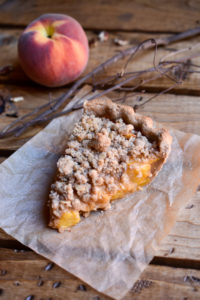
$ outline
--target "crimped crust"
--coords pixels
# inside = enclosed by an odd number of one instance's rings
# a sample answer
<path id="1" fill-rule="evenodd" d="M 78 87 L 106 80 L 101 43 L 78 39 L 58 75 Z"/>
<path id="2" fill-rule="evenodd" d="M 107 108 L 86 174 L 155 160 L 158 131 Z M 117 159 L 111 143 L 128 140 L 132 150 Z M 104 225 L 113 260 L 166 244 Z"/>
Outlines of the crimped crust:
<path id="1" fill-rule="evenodd" d="M 127 173 L 127 163 L 134 162 L 131 166 L 132 170 L 136 169 L 137 177 L 142 178 L 143 172 L 140 166 L 146 164 L 151 164 L 150 171 L 148 178 L 149 182 L 154 178 L 161 168 L 169 155 L 171 147 L 172 138 L 166 129 L 156 127 L 151 118 L 146 117 L 135 113 L 132 107 L 114 103 L 110 100 L 105 100 L 98 99 L 91 101 L 84 102 L 84 113 L 81 120 L 75 125 L 74 129 L 67 142 L 64 155 L 58 160 L 57 167 L 57 174 L 54 182 L 51 187 L 50 196 L 50 211 L 51 215 L 50 226 L 54 228 L 58 228 L 58 220 L 66 210 L 72 210 L 85 215 L 93 210 L 102 209 L 107 210 L 110 206 L 110 199 L 107 195 L 113 195 L 119 192 L 119 186 L 121 183 L 124 188 L 129 186 L 130 180 Z"/>
<path id="2" fill-rule="evenodd" d="M 96 116 L 101 117 L 105 117 L 113 121 L 120 119 L 120 118 L 124 120 L 126 124 L 132 124 L 136 129 L 141 131 L 143 135 L 147 137 L 151 140 L 157 140 L 159 145 L 159 156 L 166 160 L 170 152 L 171 148 L 172 138 L 168 130 L 163 128 L 156 128 L 154 123 L 152 119 L 148 117 L 135 113 L 133 108 L 127 105 L 117 104 L 108 99 L 106 100 L 96 99 L 92 101 L 85 101 L 84 106 L 84 111 L 87 113 L 92 113 Z"/>

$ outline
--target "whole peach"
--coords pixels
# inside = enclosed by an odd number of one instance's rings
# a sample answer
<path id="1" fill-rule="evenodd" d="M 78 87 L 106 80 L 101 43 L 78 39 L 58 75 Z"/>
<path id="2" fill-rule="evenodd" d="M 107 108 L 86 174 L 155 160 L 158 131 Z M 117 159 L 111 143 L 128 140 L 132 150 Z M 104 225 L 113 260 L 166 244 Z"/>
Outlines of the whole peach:
<path id="1" fill-rule="evenodd" d="M 21 66 L 26 74 L 34 81 L 45 86 L 52 87 L 62 86 L 75 80 L 83 71 L 87 65 L 89 52 L 87 37 L 82 27 L 76 20 L 69 16 L 62 14 L 44 14 L 29 24 L 19 38 L 18 49 L 18 54 Z"/>

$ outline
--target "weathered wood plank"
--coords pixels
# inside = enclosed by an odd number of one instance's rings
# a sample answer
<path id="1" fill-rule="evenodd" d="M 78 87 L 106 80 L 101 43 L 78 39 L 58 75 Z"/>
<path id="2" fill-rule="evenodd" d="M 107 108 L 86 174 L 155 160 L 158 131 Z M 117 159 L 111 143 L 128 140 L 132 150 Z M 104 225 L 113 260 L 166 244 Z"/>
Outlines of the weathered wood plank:
<path id="1" fill-rule="evenodd" d="M 41 299 L 72 300 L 70 299 L 79 300 L 90 300 L 99 299 L 104 300 L 112 298 L 105 297 L 101 295 L 97 292 L 89 287 L 84 285 L 84 288 L 87 288 L 87 291 L 78 290 L 80 285 L 82 289 L 81 281 L 76 281 L 63 279 L 61 284 L 58 288 L 54 288 L 54 285 L 58 284 L 59 286 L 60 281 L 51 280 L 47 280 L 41 287 L 36 286 L 42 282 L 39 278 L 39 280 L 29 281 L 25 280 L 19 281 L 18 280 L 14 281 L 5 281 L 1 283 L 1 287 L 2 291 L 1 298 L 3 300 L 9 300 L 13 298 L 17 300 L 26 299 L 31 299 L 37 300 Z M 95 298 L 99 296 L 101 298 Z"/>
<path id="2" fill-rule="evenodd" d="M 190 260 L 199 261 L 200 259 L 200 224 L 199 220 L 200 208 L 200 192 L 197 192 L 195 196 L 182 210 L 176 222 L 174 227 L 171 232 L 162 242 L 156 256 L 162 258 L 169 258 L 186 260 L 186 262 L 188 265 Z M 0 246 L 6 247 L 7 246 L 21 249 L 21 245 L 16 240 L 15 244 L 10 244 L 10 241 L 14 241 L 14 239 L 8 235 L 0 228 Z"/>
<path id="3" fill-rule="evenodd" d="M 164 35 L 129 33 L 118 32 L 116 33 L 110 33 L 110 38 L 105 42 L 98 42 L 96 47 L 92 47 L 90 51 L 90 57 L 88 66 L 83 75 L 89 72 L 97 66 L 118 52 L 132 45 L 133 46 L 147 39 L 160 37 Z M 0 47 L 1 51 L 0 62 L 0 66 L 9 64 L 13 65 L 13 70 L 8 76 L 0 76 L 0 82 L 5 84 L 16 83 L 21 85 L 28 84 L 38 89 L 39 86 L 30 81 L 25 75 L 19 65 L 17 54 L 17 44 L 18 38 L 22 31 L 23 30 L 6 30 L 0 30 Z M 186 77 L 182 84 L 174 88 L 175 93 L 200 95 L 200 90 L 199 81 L 200 75 L 196 73 L 194 74 L 189 73 Z M 127 71 L 134 71 L 153 67 L 154 51 L 148 50 L 136 55 L 135 58 L 130 61 Z M 172 53 L 176 49 L 178 50 L 193 46 L 200 42 L 200 36 L 174 44 L 164 48 L 160 48 L 156 56 L 156 61 L 158 61 L 165 56 Z M 160 90 L 165 89 L 173 85 L 174 81 L 170 80 L 169 78 L 163 77 L 164 78 L 143 84 L 143 88 L 149 90 Z M 112 75 L 118 73 L 124 65 L 125 61 L 121 61 L 110 68 L 106 70 L 106 72 L 101 74 L 97 77 L 99 81 L 106 76 L 104 75 Z M 119 37 L 128 41 L 129 41 L 130 45 L 121 47 L 116 45 L 113 41 L 115 37 Z M 89 40 L 96 35 L 89 30 L 87 33 Z M 192 59 L 196 64 L 200 64 L 200 58 Z M 127 84 L 128 86 L 132 86 L 133 82 Z M 54 90 L 49 88 L 47 91 L 51 92 Z M 200 47 L 195 50 L 200 50 Z M 171 57 L 172 61 L 173 57 Z"/>
<path id="4" fill-rule="evenodd" d="M 159 251 L 155 254 L 158 256 L 163 256 L 172 258 L 187 259 L 191 259 L 200 260 L 200 223 L 199 219 L 200 209 L 200 193 L 198 192 L 194 198 L 187 204 L 185 208 L 183 208 L 171 232 L 162 242 Z"/>
<path id="5" fill-rule="evenodd" d="M 49 89 L 39 86 L 36 88 L 32 86 L 25 86 L 21 87 L 10 85 L 0 85 L 0 89 L 5 90 L 6 88 L 6 93 L 13 97 L 23 96 L 24 101 L 19 102 L 15 103 L 18 113 L 19 117 L 32 111 L 36 107 L 44 104 L 49 102 L 49 100 L 59 96 L 65 91 L 67 91 L 67 88 L 57 89 L 53 89 L 51 92 Z M 0 156 L 3 150 L 16 150 L 37 133 L 46 125 L 43 125 L 38 125 L 33 127 L 28 131 L 21 136 L 17 138 L 14 137 L 8 138 L 4 140 L 0 140 Z M 14 118 L 6 116 L 6 111 L 0 115 L 0 131 L 6 126 L 15 120 Z"/>
<path id="6" fill-rule="evenodd" d="M 156 120 L 174 128 L 188 132 L 200 134 L 200 121 L 199 117 L 200 111 L 200 106 L 199 97 L 195 96 L 186 96 L 167 94 L 158 97 L 138 109 L 139 113 L 149 116 Z M 19 111 L 19 115 L 29 112 L 38 105 L 49 101 L 49 96 L 47 90 L 42 88 L 33 89 L 35 87 L 20 87 L 12 86 L 10 89 L 12 95 L 23 95 L 25 100 L 16 104 Z M 42 126 L 37 126 L 32 128 L 26 132 L 21 136 L 17 138 L 0 139 L 0 150 L 16 150 L 21 146 L 42 128 Z M 130 105 L 140 104 L 137 99 L 142 95 L 144 101 L 145 101 L 154 94 L 142 94 L 138 93 L 133 95 L 129 98 L 127 98 L 126 103 Z M 0 115 L 0 130 L 11 122 L 14 118 L 9 118 L 4 115 Z M 110 95 L 113 100 L 124 96 L 124 93 L 111 93 Z M 52 90 L 52 96 L 55 97 L 65 90 L 65 89 Z"/>
<path id="7" fill-rule="evenodd" d="M 13 238 L 0 228 L 0 240 L 9 240 L 13 239 L 14 241 L 14 238 Z"/>
<path id="8" fill-rule="evenodd" d="M 77 278 L 55 265 L 51 270 L 47 271 L 45 269 L 49 261 L 34 253 L 15 252 L 11 250 L 0 250 L 1 257 L 0 264 L 1 273 L 0 278 L 0 287 L 3 291 L 1 297 L 6 300 L 12 298 L 13 293 L 15 293 L 15 299 L 21 299 L 26 297 L 29 295 L 34 295 L 36 299 L 46 298 L 50 297 L 58 299 L 100 299 L 104 300 L 109 298 L 100 294 Z M 175 268 L 165 266 L 149 265 L 134 285 L 129 293 L 123 298 L 124 300 L 137 299 L 145 299 L 149 297 L 153 299 L 183 299 L 184 297 L 188 297 L 188 299 L 199 299 L 199 291 L 200 287 L 199 282 L 200 272 L 199 270 Z M 57 288 L 52 288 L 56 281 L 61 285 Z M 80 285 L 84 286 L 81 291 Z M 191 278 L 195 279 L 193 282 Z"/>
<path id="9" fill-rule="evenodd" d="M 54 13 L 63 13 L 68 14 L 75 18 L 87 29 L 103 29 L 120 30 L 118 29 L 128 30 L 168 32 L 177 32 L 199 25 L 199 11 L 200 7 L 198 1 L 186 1 L 176 0 L 152 1 L 148 0 L 136 1 L 132 1 L 128 0 L 122 1 L 109 0 L 105 1 L 100 0 L 94 1 L 91 0 L 81 1 L 76 0 L 72 1 L 50 1 L 40 0 L 36 2 L 32 0 L 24 2 L 22 5 L 20 0 L 11 1 L 1 1 L 0 10 L 0 16 L 1 24 L 8 25 L 26 25 L 41 14 L 49 12 Z"/>
<path id="10" fill-rule="evenodd" d="M 158 257 L 160 262 L 163 259 L 165 263 L 167 258 L 180 260 L 179 264 L 184 265 L 184 259 L 186 265 L 195 265 L 195 261 L 197 261 L 200 261 L 200 224 L 199 220 L 200 206 L 200 193 L 198 192 L 194 198 L 183 208 L 171 232 L 162 242 L 155 256 Z M 0 228 L 0 247 L 12 247 L 18 249 L 22 249 L 21 244 L 16 241 L 13 245 L 10 241 L 15 241 L 12 237 L 8 235 Z M 194 262 L 190 263 L 190 260 L 194 261 Z M 175 265 L 176 261 L 172 264 Z M 8 258 L 12 258 L 8 256 Z"/>

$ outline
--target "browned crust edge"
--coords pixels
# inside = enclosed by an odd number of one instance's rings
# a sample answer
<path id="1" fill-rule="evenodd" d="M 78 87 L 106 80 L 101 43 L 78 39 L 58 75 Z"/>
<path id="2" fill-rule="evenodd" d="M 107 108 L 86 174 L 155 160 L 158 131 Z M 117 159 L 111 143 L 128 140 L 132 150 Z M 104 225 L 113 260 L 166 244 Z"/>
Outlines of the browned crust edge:
<path id="1" fill-rule="evenodd" d="M 172 137 L 167 129 L 163 128 L 158 128 L 151 118 L 135 113 L 134 109 L 130 106 L 127 105 L 117 104 L 113 102 L 109 99 L 97 99 L 90 101 L 84 101 L 84 113 L 92 113 L 96 116 L 109 118 L 111 120 L 115 120 L 121 118 L 125 121 L 125 123 L 134 125 L 135 128 L 141 131 L 143 135 L 147 137 L 151 140 L 157 140 L 159 148 L 159 155 L 162 160 L 162 164 L 159 166 L 157 166 L 157 171 L 153 174 L 156 175 L 166 160 L 171 150 Z"/>

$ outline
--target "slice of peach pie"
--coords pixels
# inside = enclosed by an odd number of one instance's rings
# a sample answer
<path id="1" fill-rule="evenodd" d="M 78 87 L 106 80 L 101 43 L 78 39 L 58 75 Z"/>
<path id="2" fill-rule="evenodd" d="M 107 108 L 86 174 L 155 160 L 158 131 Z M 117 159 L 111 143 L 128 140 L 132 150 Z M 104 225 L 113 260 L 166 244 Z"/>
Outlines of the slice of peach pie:
<path id="1" fill-rule="evenodd" d="M 80 215 L 88 216 L 91 211 L 95 211 L 99 209 L 105 210 L 110 208 L 111 201 L 121 198 L 140 189 L 151 181 L 158 173 L 167 158 L 171 148 L 172 139 L 169 133 L 166 129 L 158 129 L 153 126 L 153 122 L 150 118 L 136 114 L 131 107 L 124 105 L 116 104 L 109 100 L 93 100 L 84 104 L 84 113 L 80 121 L 76 124 L 72 133 L 68 139 L 64 155 L 57 161 L 57 171 L 55 182 L 51 185 L 51 189 L 49 198 L 50 216 L 50 221 L 49 226 L 56 229 L 60 232 L 80 222 Z"/>

